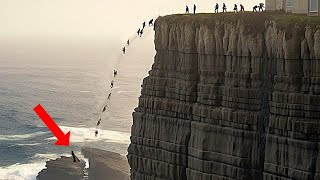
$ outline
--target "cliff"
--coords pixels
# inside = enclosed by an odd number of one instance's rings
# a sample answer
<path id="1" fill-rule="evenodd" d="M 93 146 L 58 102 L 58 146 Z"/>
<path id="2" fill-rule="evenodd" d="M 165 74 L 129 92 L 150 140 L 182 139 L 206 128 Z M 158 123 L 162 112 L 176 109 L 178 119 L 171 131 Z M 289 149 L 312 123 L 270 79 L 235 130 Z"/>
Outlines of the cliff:
<path id="1" fill-rule="evenodd" d="M 155 45 L 157 53 L 151 70 L 148 77 L 144 79 L 138 106 L 133 114 L 133 121 L 131 143 L 128 149 L 128 160 L 131 167 L 131 178 L 135 180 L 158 180 L 162 179 L 181 180 L 238 179 L 249 180 L 263 179 L 267 180 L 276 179 L 286 180 L 293 179 L 320 179 L 320 157 L 319 153 L 320 127 L 320 19 L 287 14 L 251 13 L 223 14 L 175 15 L 160 17 L 155 22 Z"/>

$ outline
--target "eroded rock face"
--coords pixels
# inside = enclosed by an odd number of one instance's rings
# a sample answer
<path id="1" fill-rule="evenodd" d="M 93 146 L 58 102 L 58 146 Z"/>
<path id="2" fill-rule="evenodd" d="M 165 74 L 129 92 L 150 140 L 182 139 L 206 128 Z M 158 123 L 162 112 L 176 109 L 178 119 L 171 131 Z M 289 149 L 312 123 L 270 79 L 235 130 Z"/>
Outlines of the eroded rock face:
<path id="1" fill-rule="evenodd" d="M 226 19 L 208 18 L 200 21 L 190 20 L 190 16 L 169 16 L 157 18 L 155 28 L 155 44 L 157 52 L 154 63 L 148 77 L 144 79 L 138 106 L 133 114 L 133 121 L 131 143 L 128 149 L 128 160 L 131 167 L 131 178 L 136 180 L 185 179 L 195 180 L 224 179 L 283 179 L 320 179 L 320 164 L 319 145 L 320 89 L 319 85 L 320 67 L 320 27 L 298 24 L 291 29 L 280 28 L 276 20 L 261 18 L 264 27 L 255 29 L 248 23 L 241 20 L 233 21 Z"/>

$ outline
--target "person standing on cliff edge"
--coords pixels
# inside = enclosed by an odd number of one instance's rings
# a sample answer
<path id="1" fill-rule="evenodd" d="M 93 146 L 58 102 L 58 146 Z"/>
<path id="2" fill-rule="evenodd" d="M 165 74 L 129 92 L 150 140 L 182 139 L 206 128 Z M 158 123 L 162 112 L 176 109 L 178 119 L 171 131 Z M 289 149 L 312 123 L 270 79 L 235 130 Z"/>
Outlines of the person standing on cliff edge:
<path id="1" fill-rule="evenodd" d="M 215 13 L 218 13 L 219 5 L 220 4 L 216 3 L 215 8 Z"/>
<path id="2" fill-rule="evenodd" d="M 190 13 L 189 12 L 189 9 L 187 5 L 186 7 L 186 14 Z"/>
<path id="3" fill-rule="evenodd" d="M 244 12 L 245 10 L 244 11 L 244 7 L 241 3 L 240 6 L 240 12 Z"/>
<path id="4" fill-rule="evenodd" d="M 194 14 L 196 14 L 196 5 L 194 3 L 193 11 L 194 9 Z"/>
<path id="5" fill-rule="evenodd" d="M 72 155 L 74 163 L 75 162 L 78 162 L 76 161 L 80 162 L 80 161 L 75 155 L 73 151 L 71 151 L 71 155 Z"/>
<path id="6" fill-rule="evenodd" d="M 223 12 L 228 12 L 226 11 L 227 9 L 226 4 L 224 2 L 223 5 Z"/>

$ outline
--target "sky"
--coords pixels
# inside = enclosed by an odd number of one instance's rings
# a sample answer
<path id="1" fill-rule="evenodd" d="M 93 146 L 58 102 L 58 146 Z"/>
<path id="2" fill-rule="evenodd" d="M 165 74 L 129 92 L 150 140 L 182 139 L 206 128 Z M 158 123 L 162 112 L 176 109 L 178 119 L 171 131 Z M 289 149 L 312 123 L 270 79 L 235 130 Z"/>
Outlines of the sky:
<path id="1" fill-rule="evenodd" d="M 186 5 L 192 6 L 196 3 L 198 12 L 212 12 L 214 4 L 225 2 L 231 11 L 233 3 L 242 4 L 250 10 L 253 5 L 259 3 L 259 0 L 219 0 L 215 1 L 207 0 L 0 0 L 0 37 L 50 37 L 54 38 L 59 37 L 77 37 L 92 38 L 107 37 L 122 38 L 126 39 L 129 35 L 134 35 L 137 30 L 143 21 L 147 21 L 160 15 L 176 13 L 183 13 Z"/>

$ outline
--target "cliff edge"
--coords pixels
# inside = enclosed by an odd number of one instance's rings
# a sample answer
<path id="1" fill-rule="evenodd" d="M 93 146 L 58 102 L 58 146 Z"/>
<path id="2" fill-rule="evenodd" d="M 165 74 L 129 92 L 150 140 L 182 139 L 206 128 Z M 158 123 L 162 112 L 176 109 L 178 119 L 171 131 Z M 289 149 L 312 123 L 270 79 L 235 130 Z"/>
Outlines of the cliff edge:
<path id="1" fill-rule="evenodd" d="M 128 149 L 128 159 L 131 169 L 131 178 L 138 180 L 159 180 L 163 179 L 180 180 L 238 179 L 249 180 L 263 179 L 267 180 L 276 179 L 286 180 L 293 179 L 320 179 L 320 156 L 319 151 L 320 127 L 320 19 L 288 14 L 252 13 L 221 14 L 174 15 L 157 18 L 155 25 L 155 45 L 157 53 L 149 76 L 144 79 L 138 106 L 133 114 L 133 121 L 131 143 Z"/>

